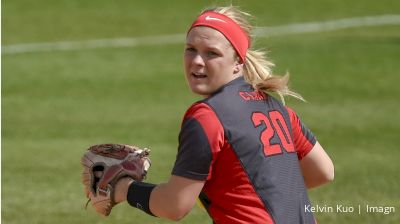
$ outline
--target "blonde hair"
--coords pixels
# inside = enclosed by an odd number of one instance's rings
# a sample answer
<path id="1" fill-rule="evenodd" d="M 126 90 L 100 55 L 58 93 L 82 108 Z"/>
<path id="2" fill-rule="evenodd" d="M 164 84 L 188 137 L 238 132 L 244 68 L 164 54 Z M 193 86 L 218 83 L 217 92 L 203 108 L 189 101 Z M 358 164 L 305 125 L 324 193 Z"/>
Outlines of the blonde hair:
<path id="1" fill-rule="evenodd" d="M 278 94 L 283 103 L 285 103 L 284 96 L 292 96 L 299 99 L 304 101 L 303 97 L 299 94 L 293 91 L 288 88 L 289 75 L 287 73 L 283 76 L 276 76 L 272 74 L 272 68 L 274 64 L 266 58 L 266 53 L 260 50 L 253 50 L 250 46 L 246 54 L 246 59 L 243 67 L 245 80 L 254 87 L 254 89 L 268 93 L 268 92 L 272 92 Z M 229 6 L 225 7 L 217 7 L 210 9 L 204 11 L 213 11 L 224 15 L 230 18 L 236 22 L 244 31 L 248 36 L 252 39 L 251 33 L 254 27 L 250 24 L 249 20 L 253 17 L 251 15 L 238 9 L 237 7 L 233 6 Z"/>

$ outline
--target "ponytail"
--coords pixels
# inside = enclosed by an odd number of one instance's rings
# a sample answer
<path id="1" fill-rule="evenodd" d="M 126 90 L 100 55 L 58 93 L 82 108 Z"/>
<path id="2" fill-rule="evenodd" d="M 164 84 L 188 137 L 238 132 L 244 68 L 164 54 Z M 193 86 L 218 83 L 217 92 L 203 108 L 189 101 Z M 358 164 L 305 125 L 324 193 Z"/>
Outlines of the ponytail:
<path id="1" fill-rule="evenodd" d="M 304 101 L 303 97 L 299 94 L 288 89 L 289 74 L 282 76 L 276 76 L 272 75 L 271 68 L 275 65 L 266 59 L 265 52 L 254 50 L 248 49 L 246 56 L 246 60 L 244 66 L 244 76 L 245 80 L 253 86 L 256 90 L 262 91 L 266 93 L 271 92 L 275 92 L 279 96 L 283 103 L 285 103 L 284 96 L 288 95 Z"/>
<path id="2" fill-rule="evenodd" d="M 247 51 L 245 58 L 245 62 L 243 67 L 244 73 L 244 77 L 247 82 L 252 85 L 254 89 L 268 93 L 277 93 L 283 103 L 285 103 L 284 96 L 292 96 L 298 99 L 305 101 L 301 95 L 295 92 L 291 91 L 288 87 L 289 75 L 287 74 L 283 76 L 273 76 L 271 68 L 275 65 L 267 59 L 265 52 L 257 50 L 252 50 L 250 47 Z M 252 17 L 251 15 L 231 5 L 226 7 L 217 7 L 210 10 L 223 14 L 227 16 L 236 22 L 250 38 L 253 27 L 249 21 Z"/>

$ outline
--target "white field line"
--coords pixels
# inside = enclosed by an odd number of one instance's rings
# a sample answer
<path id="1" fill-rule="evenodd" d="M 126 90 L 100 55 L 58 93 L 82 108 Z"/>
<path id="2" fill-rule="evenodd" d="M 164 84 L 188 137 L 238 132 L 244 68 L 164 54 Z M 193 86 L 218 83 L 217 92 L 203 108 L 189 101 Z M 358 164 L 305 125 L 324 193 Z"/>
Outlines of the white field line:
<path id="1" fill-rule="evenodd" d="M 322 32 L 331 31 L 349 28 L 369 26 L 395 25 L 400 25 L 400 15 L 383 15 L 381 16 L 360 17 L 356 18 L 348 18 L 328 21 L 318 22 L 312 22 L 306 23 L 290 24 L 282 26 L 270 27 L 263 27 L 255 30 L 254 34 L 261 37 L 268 36 L 277 36 L 287 34 L 305 33 L 318 32 Z"/>
<path id="2" fill-rule="evenodd" d="M 142 45 L 172 44 L 183 43 L 186 34 L 174 34 L 172 35 L 168 35 L 152 36 L 131 38 L 100 39 L 81 41 L 69 41 L 40 43 L 27 43 L 7 45 L 2 46 L 2 54 L 13 54 L 33 52 L 43 52 L 69 50 L 74 50 L 98 48 L 132 47 Z M 355 18 L 350 18 L 326 21 L 319 22 L 299 23 L 270 27 L 259 27 L 255 29 L 253 34 L 257 37 L 261 37 L 278 36 L 290 34 L 295 34 L 332 31 L 337 30 L 356 27 L 389 25 L 400 25 L 400 15 L 382 15 L 380 16 L 361 17 Z"/>

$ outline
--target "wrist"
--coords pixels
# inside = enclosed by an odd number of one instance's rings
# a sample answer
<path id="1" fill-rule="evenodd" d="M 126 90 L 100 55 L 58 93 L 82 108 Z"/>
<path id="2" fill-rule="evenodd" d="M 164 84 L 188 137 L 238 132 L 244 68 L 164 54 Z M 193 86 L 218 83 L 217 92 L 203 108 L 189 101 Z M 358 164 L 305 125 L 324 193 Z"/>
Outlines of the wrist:
<path id="1" fill-rule="evenodd" d="M 126 199 L 127 201 L 127 196 L 129 187 L 134 181 L 134 180 L 128 177 L 124 178 L 119 179 L 115 185 L 114 194 L 114 200 L 117 204 L 125 201 Z"/>
<path id="2" fill-rule="evenodd" d="M 130 205 L 143 211 L 150 215 L 155 216 L 151 211 L 150 208 L 150 197 L 153 190 L 157 185 L 149 183 L 141 182 L 135 182 L 130 185 L 128 190 L 127 201 Z"/>

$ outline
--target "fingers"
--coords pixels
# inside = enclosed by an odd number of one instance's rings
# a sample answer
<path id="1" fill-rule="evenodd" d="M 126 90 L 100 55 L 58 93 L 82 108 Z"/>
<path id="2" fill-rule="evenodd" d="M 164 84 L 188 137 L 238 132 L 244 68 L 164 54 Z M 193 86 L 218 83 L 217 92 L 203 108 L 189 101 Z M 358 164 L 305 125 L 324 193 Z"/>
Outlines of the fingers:
<path id="1" fill-rule="evenodd" d="M 93 173 L 96 178 L 101 178 L 103 174 L 103 171 L 94 171 Z"/>

